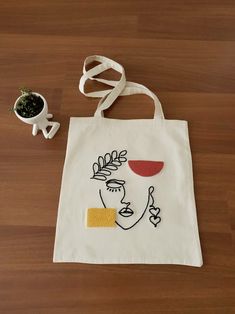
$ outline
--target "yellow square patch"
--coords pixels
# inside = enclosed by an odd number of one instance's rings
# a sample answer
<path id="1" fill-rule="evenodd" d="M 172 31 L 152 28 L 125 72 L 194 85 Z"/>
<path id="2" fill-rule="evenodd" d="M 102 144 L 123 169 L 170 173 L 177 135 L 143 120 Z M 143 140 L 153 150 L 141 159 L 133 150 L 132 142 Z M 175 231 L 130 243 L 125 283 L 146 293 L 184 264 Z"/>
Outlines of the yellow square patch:
<path id="1" fill-rule="evenodd" d="M 114 208 L 88 208 L 87 211 L 87 227 L 116 227 L 115 221 L 116 217 L 116 209 Z"/>

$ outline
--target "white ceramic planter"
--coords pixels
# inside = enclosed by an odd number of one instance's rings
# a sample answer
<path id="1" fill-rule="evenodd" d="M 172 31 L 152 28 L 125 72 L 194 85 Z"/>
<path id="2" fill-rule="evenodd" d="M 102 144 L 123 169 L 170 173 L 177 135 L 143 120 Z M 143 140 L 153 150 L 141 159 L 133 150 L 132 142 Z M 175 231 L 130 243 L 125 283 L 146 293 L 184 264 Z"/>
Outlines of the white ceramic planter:
<path id="1" fill-rule="evenodd" d="M 33 125 L 32 133 L 35 137 L 37 134 L 40 129 L 42 131 L 45 138 L 50 139 L 54 137 L 60 126 L 60 123 L 47 120 L 53 117 L 53 115 L 48 113 L 48 105 L 46 99 L 40 94 L 35 92 L 31 92 L 34 94 L 41 97 L 44 103 L 44 106 L 41 112 L 37 115 L 33 117 L 29 118 L 25 118 L 18 114 L 16 110 L 14 111 L 16 115 L 19 119 L 25 123 Z M 18 103 L 23 96 L 23 94 L 16 99 L 14 106 L 15 110 Z M 49 132 L 47 131 L 47 127 L 51 127 L 50 131 Z"/>

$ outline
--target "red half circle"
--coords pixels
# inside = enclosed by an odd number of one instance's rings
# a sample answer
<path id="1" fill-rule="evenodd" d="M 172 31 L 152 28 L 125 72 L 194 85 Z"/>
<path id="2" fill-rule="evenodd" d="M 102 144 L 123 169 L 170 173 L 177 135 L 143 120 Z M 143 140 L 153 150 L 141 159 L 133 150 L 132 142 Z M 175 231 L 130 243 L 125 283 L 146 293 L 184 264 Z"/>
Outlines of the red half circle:
<path id="1" fill-rule="evenodd" d="M 141 176 L 147 177 L 156 175 L 157 174 L 161 171 L 164 165 L 164 162 L 162 161 L 155 161 L 137 160 L 129 160 L 128 162 L 129 166 L 133 172 Z"/>

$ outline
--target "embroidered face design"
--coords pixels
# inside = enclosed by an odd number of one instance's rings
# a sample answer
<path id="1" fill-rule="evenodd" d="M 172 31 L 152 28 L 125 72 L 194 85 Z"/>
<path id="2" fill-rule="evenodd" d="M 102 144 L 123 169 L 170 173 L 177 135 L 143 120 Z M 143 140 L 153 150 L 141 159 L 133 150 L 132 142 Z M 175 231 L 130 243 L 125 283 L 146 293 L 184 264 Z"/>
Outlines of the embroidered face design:
<path id="1" fill-rule="evenodd" d="M 124 217 L 128 217 L 133 216 L 134 212 L 130 207 L 130 202 L 125 202 L 125 193 L 126 195 L 125 188 L 125 180 L 111 179 L 106 182 L 106 191 L 105 190 L 102 192 L 100 194 L 104 203 L 116 204 L 117 204 L 116 208 L 122 207 L 121 208 L 118 212 L 118 214 Z M 105 191 L 112 192 L 110 193 L 105 193 L 107 192 Z M 110 206 L 106 206 L 104 207 L 108 207 Z"/>
<path id="2" fill-rule="evenodd" d="M 126 194 L 126 182 L 118 177 L 117 171 L 122 164 L 127 162 L 127 152 L 125 149 L 119 153 L 117 151 L 113 151 L 104 155 L 104 157 L 100 156 L 99 157 L 97 162 L 93 164 L 93 174 L 92 178 L 103 182 L 99 190 L 99 196 L 104 208 L 116 208 L 116 224 L 124 230 L 128 230 L 135 226 L 143 217 L 147 211 L 149 215 L 149 221 L 156 227 L 161 220 L 159 216 L 160 208 L 154 206 L 154 199 L 153 195 L 154 187 L 150 186 L 146 192 L 141 205 L 137 208 L 133 208 L 131 200 L 129 200 Z M 163 168 L 163 162 L 145 161 L 135 160 L 129 160 L 128 165 L 133 172 L 144 177 L 155 175 Z"/>

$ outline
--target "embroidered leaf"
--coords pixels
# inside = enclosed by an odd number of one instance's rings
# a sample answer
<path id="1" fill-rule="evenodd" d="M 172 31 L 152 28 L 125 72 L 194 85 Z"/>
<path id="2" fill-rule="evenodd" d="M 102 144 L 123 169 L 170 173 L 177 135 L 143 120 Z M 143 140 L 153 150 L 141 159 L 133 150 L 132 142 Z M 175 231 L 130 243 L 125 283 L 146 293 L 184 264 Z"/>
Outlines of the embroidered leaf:
<path id="1" fill-rule="evenodd" d="M 104 160 L 102 156 L 99 156 L 98 161 L 98 163 L 100 167 L 100 170 L 104 165 Z"/>
<path id="2" fill-rule="evenodd" d="M 104 157 L 105 163 L 106 164 L 108 164 L 111 160 L 111 155 L 108 153 L 106 153 Z"/>
<path id="3" fill-rule="evenodd" d="M 105 181 L 106 180 L 106 176 L 102 175 L 97 175 L 97 174 L 93 176 L 92 179 L 97 179 L 98 180 Z"/>
<path id="4" fill-rule="evenodd" d="M 113 160 L 113 162 L 112 163 L 116 166 L 121 166 L 122 162 L 121 164 L 121 161 L 117 160 Z"/>
<path id="5" fill-rule="evenodd" d="M 122 157 L 126 155 L 127 154 L 127 150 L 124 150 L 120 152 L 119 156 L 123 156 Z"/>
<path id="6" fill-rule="evenodd" d="M 106 169 L 103 168 L 100 172 L 99 170 L 99 174 L 101 174 L 107 176 L 111 175 L 111 171 L 110 171 L 105 168 Z"/>
<path id="7" fill-rule="evenodd" d="M 105 157 L 99 156 L 98 158 L 98 162 L 93 163 L 93 177 L 90 178 L 99 180 L 104 181 L 108 178 L 106 177 L 111 175 L 112 171 L 116 171 L 122 164 L 123 163 L 127 161 L 127 157 L 123 157 L 127 154 L 127 150 L 123 150 L 119 153 L 115 150 L 114 149 L 111 153 L 107 153 L 103 156 Z"/>
<path id="8" fill-rule="evenodd" d="M 108 164 L 108 166 L 107 164 L 105 168 L 110 170 L 114 170 L 113 171 L 118 169 L 118 167 L 113 164 Z"/>
<path id="9" fill-rule="evenodd" d="M 99 165 L 96 163 L 93 164 L 93 168 L 94 176 L 99 170 Z"/>
<path id="10" fill-rule="evenodd" d="M 112 151 L 111 156 L 112 156 L 112 160 L 115 160 L 117 157 L 118 156 L 117 151 L 113 150 L 115 151 Z"/>

